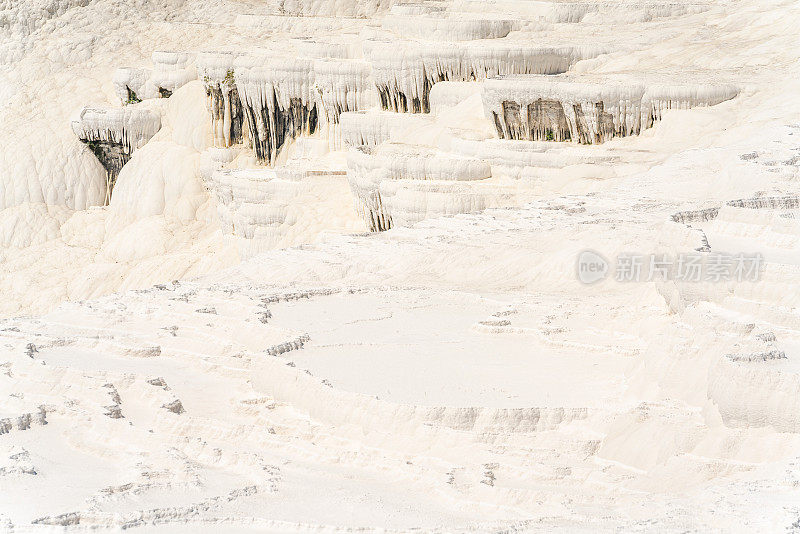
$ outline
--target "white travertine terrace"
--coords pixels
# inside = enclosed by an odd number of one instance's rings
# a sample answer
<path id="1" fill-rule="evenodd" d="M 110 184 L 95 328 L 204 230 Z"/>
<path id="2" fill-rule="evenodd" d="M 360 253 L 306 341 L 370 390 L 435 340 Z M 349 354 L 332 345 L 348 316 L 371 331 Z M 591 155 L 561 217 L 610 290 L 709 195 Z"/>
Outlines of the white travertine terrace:
<path id="1" fill-rule="evenodd" d="M 388 10 L 392 2 L 388 0 L 280 0 L 279 13 L 289 15 L 316 16 L 357 17 L 361 18 L 378 15 Z"/>
<path id="2" fill-rule="evenodd" d="M 430 181 L 442 182 L 483 180 L 491 177 L 491 169 L 488 163 L 477 159 L 438 152 L 418 146 L 387 143 L 377 148 L 365 146 L 357 147 L 348 151 L 348 179 L 355 198 L 356 209 L 371 231 L 389 230 L 393 224 L 393 215 L 391 209 L 382 199 L 383 186 L 385 182 L 401 180 Z M 433 212 L 425 205 L 418 220 Z M 464 211 L 475 211 L 474 204 L 468 206 Z M 448 209 L 440 215 L 460 212 Z M 412 217 L 406 216 L 403 221 L 412 221 Z M 396 195 L 396 189 L 392 188 L 392 195 Z"/>
<path id="3" fill-rule="evenodd" d="M 71 122 L 72 131 L 82 140 L 88 142 L 96 141 L 123 145 L 131 151 L 141 147 L 160 129 L 161 123 L 159 115 L 150 109 L 138 107 L 110 108 L 84 107 Z"/>
<path id="4" fill-rule="evenodd" d="M 377 104 L 378 96 L 373 82 L 370 75 L 371 71 L 369 64 L 359 60 L 316 60 L 313 67 L 315 74 L 315 84 L 324 112 L 328 130 L 328 138 L 332 150 L 341 149 L 342 143 L 340 127 L 340 117 L 342 113 L 352 112 L 372 108 Z"/>
<path id="5" fill-rule="evenodd" d="M 123 103 L 133 103 L 146 97 L 154 97 L 153 91 L 150 90 L 152 86 L 147 86 L 153 72 L 149 69 L 130 67 L 121 67 L 116 70 L 112 78 L 116 94 Z"/>
<path id="6" fill-rule="evenodd" d="M 381 207 L 385 215 L 383 220 L 389 220 L 393 226 L 407 227 L 426 219 L 462 214 L 477 213 L 493 206 L 499 192 L 496 187 L 480 183 L 440 180 L 388 180 L 380 182 L 378 189 Z"/>
<path id="7" fill-rule="evenodd" d="M 553 23 L 577 24 L 583 22 L 591 22 L 595 20 L 620 23 L 647 22 L 664 17 L 674 17 L 705 12 L 710 8 L 710 2 L 647 0 L 633 2 L 600 0 L 594 1 L 568 1 L 562 2 L 530 0 L 521 1 L 509 0 L 456 0 L 452 5 L 452 10 L 473 13 L 499 12 L 525 19 L 541 20 Z"/>
<path id="8" fill-rule="evenodd" d="M 740 91 L 739 87 L 729 84 L 716 84 L 702 83 L 690 84 L 670 83 L 668 84 L 652 84 L 647 86 L 647 90 L 643 98 L 644 113 L 649 114 L 648 118 L 644 120 L 643 127 L 649 127 L 654 122 L 660 120 L 664 111 L 671 109 L 689 109 L 697 107 L 712 106 L 736 97 Z"/>
<path id="9" fill-rule="evenodd" d="M 13 0 L 0 3 L 0 387 L 0 532 L 334 532 L 338 534 L 552 532 L 796 532 L 800 525 L 800 145 L 800 15 L 795 0 L 147 0 Z M 755 279 L 649 276 L 648 269 L 664 254 L 675 276 L 687 256 L 708 270 L 742 255 L 758 259 Z M 621 258 L 639 257 L 640 275 L 628 280 Z"/>
<path id="10" fill-rule="evenodd" d="M 431 117 L 423 114 L 402 114 L 380 110 L 368 110 L 370 111 L 346 112 L 340 115 L 340 134 L 343 147 L 366 145 L 377 145 L 391 139 L 393 133 L 398 134 L 408 129 L 418 128 L 432 123 Z"/>
<path id="11" fill-rule="evenodd" d="M 482 80 L 502 75 L 519 74 L 556 74 L 565 72 L 575 61 L 597 54 L 590 50 L 562 47 L 527 45 L 496 39 L 460 43 L 389 40 L 375 40 L 364 43 L 365 55 L 371 63 L 373 76 L 381 98 L 381 104 L 384 109 L 400 112 L 428 113 L 429 109 L 429 91 L 435 83 L 443 81 L 459 81 Z"/>
<path id="12" fill-rule="evenodd" d="M 494 19 L 429 17 L 411 16 L 399 16 L 392 14 L 383 18 L 382 27 L 399 35 L 433 41 L 460 41 L 501 38 L 507 36 L 514 28 L 515 24 L 512 20 Z"/>
<path id="13" fill-rule="evenodd" d="M 192 57 L 190 54 L 184 52 L 162 51 L 155 51 L 152 56 L 153 68 L 151 80 L 156 87 L 162 97 L 168 97 L 176 90 L 192 80 L 196 79 L 196 70 L 191 63 Z"/>
<path id="14" fill-rule="evenodd" d="M 217 170 L 211 174 L 208 184 L 217 201 L 218 214 L 225 239 L 236 247 L 241 257 L 248 258 L 287 242 L 287 238 L 296 239 L 314 231 L 314 221 L 321 217 L 331 218 L 329 225 L 332 230 L 342 226 L 342 230 L 352 228 L 350 220 L 337 220 L 341 210 L 335 205 L 347 188 L 344 172 L 333 169 L 321 169 L 314 171 L 289 167 L 279 169 Z"/>

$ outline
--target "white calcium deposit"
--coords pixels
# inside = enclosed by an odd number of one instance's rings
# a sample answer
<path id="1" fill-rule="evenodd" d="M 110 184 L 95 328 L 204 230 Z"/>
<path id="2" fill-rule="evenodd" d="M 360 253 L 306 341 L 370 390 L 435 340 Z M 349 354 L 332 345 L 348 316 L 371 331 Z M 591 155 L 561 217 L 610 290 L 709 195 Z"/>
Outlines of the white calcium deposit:
<path id="1" fill-rule="evenodd" d="M 792 532 L 800 529 L 800 12 L 797 0 L 395 0 L 11 0 L 0 5 L 0 532 L 355 532 Z M 760 255 L 758 279 L 616 279 L 614 259 L 626 255 L 700 256 L 707 265 L 721 253 Z M 586 280 L 577 259 L 609 262 L 607 276 Z"/>

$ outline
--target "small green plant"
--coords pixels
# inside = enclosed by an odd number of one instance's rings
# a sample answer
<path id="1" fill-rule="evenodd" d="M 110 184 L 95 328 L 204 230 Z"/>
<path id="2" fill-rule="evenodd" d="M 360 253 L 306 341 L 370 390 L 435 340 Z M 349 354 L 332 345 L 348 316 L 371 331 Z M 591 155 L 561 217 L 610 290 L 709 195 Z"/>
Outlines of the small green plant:
<path id="1" fill-rule="evenodd" d="M 234 71 L 231 69 L 229 69 L 226 74 L 223 80 L 224 85 L 232 86 L 235 84 Z"/>
<path id="2" fill-rule="evenodd" d="M 135 92 L 128 87 L 126 85 L 127 93 L 128 97 L 125 103 L 128 104 L 133 104 L 141 102 L 141 99 L 139 99 Z"/>

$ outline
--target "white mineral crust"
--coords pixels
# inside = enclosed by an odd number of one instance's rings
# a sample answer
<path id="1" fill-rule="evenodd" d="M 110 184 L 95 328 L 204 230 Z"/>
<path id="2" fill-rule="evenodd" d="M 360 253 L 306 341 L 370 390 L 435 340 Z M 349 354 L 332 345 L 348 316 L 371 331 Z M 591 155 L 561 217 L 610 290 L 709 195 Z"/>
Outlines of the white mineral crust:
<path id="1" fill-rule="evenodd" d="M 0 13 L 0 532 L 266 533 L 795 532 L 800 528 L 800 13 L 796 0 L 4 0 Z"/>

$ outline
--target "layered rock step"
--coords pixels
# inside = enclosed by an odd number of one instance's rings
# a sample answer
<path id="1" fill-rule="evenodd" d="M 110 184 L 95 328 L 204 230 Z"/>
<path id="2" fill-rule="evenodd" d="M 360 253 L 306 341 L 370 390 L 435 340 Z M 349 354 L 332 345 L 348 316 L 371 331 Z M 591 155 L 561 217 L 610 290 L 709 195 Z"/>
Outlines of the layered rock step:
<path id="1" fill-rule="evenodd" d="M 368 111 L 346 112 L 341 114 L 339 119 L 340 123 L 339 127 L 342 147 L 344 148 L 364 145 L 375 146 L 390 140 L 393 136 L 408 130 L 429 126 L 434 122 L 430 116 L 421 114 L 403 114 L 378 110 L 366 110 Z"/>
<path id="2" fill-rule="evenodd" d="M 690 317 L 699 337 L 712 332 L 722 332 L 724 341 L 706 348 L 709 381 L 706 395 L 713 401 L 726 425 L 733 428 L 750 427 L 758 428 L 771 427 L 780 432 L 797 432 L 800 427 L 798 414 L 800 385 L 800 340 L 796 333 L 800 325 L 800 317 L 791 301 L 800 280 L 798 248 L 800 244 L 799 197 L 793 194 L 773 194 L 730 200 L 717 205 L 674 213 L 668 225 L 687 225 L 704 235 L 708 247 L 698 255 L 705 275 L 687 280 L 677 280 L 658 285 L 671 309 Z M 694 362 L 695 354 L 683 357 Z"/>
<path id="3" fill-rule="evenodd" d="M 456 183 L 483 180 L 492 177 L 489 164 L 481 160 L 441 152 L 427 147 L 390 143 L 376 147 L 360 146 L 348 151 L 348 178 L 355 200 L 356 209 L 370 231 L 381 231 L 390 229 L 396 223 L 393 219 L 395 206 L 402 210 L 402 223 L 406 225 L 431 216 L 462 213 L 483 209 L 483 203 L 467 188 Z M 420 195 L 416 204 L 408 199 L 408 187 L 416 187 Z M 445 200 L 438 200 L 424 198 L 430 191 L 444 196 Z M 405 194 L 400 194 L 402 187 L 406 186 Z"/>
<path id="4" fill-rule="evenodd" d="M 339 199 L 347 196 L 348 188 L 345 169 L 305 165 L 295 164 L 276 169 L 216 170 L 209 178 L 207 184 L 217 202 L 217 210 L 224 238 L 237 248 L 241 257 L 246 258 L 278 246 L 288 246 L 311 231 L 311 238 L 322 220 L 331 230 L 342 232 L 358 230 L 349 226 L 351 220 L 339 212 L 348 210 L 347 205 L 339 210 Z"/>
<path id="5" fill-rule="evenodd" d="M 358 60 L 318 60 L 314 62 L 315 84 L 322 106 L 327 124 L 329 144 L 332 151 L 341 149 L 343 143 L 341 132 L 340 118 L 343 113 L 354 112 L 371 108 L 377 105 L 378 97 L 371 75 L 371 68 L 368 63 Z"/>
<path id="6" fill-rule="evenodd" d="M 505 37 L 519 25 L 512 20 L 487 18 L 470 18 L 459 16 L 442 17 L 420 16 L 409 16 L 395 12 L 385 17 L 382 22 L 382 28 L 407 38 L 417 38 L 438 41 L 464 41 L 482 39 L 493 39 Z"/>
<path id="7" fill-rule="evenodd" d="M 712 6 L 711 2 L 677 2 L 670 0 L 648 0 L 640 2 L 618 2 L 605 0 L 591 1 L 525 0 L 521 1 L 509 0 L 455 0 L 448 9 L 465 13 L 502 13 L 508 16 L 514 15 L 523 20 L 532 20 L 551 23 L 568 24 L 586 23 L 600 21 L 607 23 L 640 22 L 647 22 L 661 18 L 689 15 L 706 11 Z"/>
<path id="8" fill-rule="evenodd" d="M 434 42 L 391 40 L 369 40 L 364 43 L 364 53 L 372 65 L 372 75 L 379 93 L 383 109 L 399 112 L 426 113 L 430 111 L 429 93 L 434 84 L 444 81 L 459 81 L 482 80 L 502 75 L 521 74 L 557 74 L 566 72 L 575 61 L 596 55 L 601 51 L 566 46 L 560 47 L 529 45 L 501 39 L 489 39 L 463 42 Z"/>

